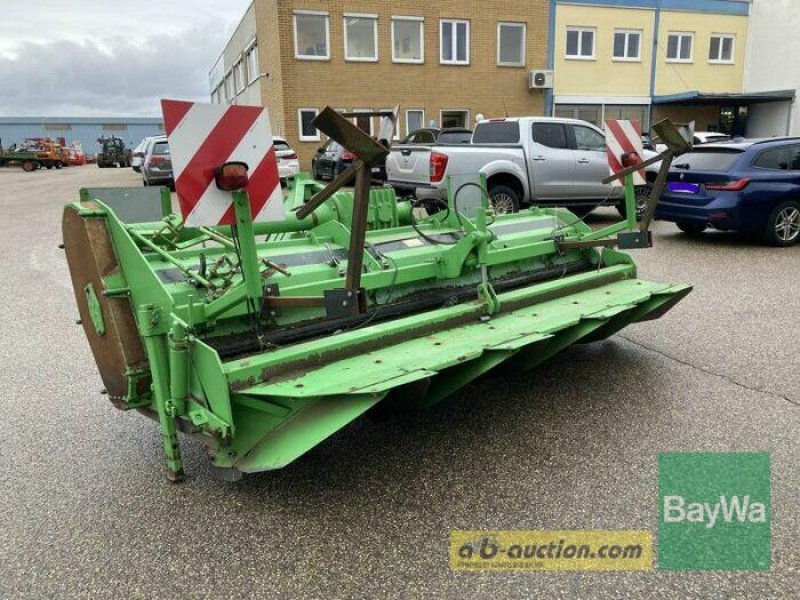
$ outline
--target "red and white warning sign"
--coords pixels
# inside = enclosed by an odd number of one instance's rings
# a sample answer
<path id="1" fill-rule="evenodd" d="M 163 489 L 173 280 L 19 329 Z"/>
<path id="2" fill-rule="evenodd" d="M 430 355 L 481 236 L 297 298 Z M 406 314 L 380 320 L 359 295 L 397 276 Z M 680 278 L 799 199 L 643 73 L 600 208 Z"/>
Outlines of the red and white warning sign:
<path id="1" fill-rule="evenodd" d="M 607 155 L 610 174 L 612 175 L 622 170 L 631 161 L 640 162 L 644 160 L 641 133 L 641 126 L 638 121 L 620 120 L 606 120 L 606 133 Z M 641 169 L 633 173 L 633 185 L 645 185 L 645 170 Z M 615 179 L 611 185 L 618 186 L 623 185 L 623 180 Z M 635 157 L 630 155 L 635 152 Z"/>
<path id="2" fill-rule="evenodd" d="M 176 190 L 182 215 L 187 226 L 217 225 L 234 225 L 235 220 L 231 194 L 220 190 L 215 186 L 214 171 L 226 162 L 241 161 L 248 165 L 249 182 L 247 187 L 254 221 L 276 221 L 285 219 L 276 157 L 267 110 L 258 106 L 227 106 L 218 104 L 198 103 L 164 99 L 161 103 L 170 150 Z"/>

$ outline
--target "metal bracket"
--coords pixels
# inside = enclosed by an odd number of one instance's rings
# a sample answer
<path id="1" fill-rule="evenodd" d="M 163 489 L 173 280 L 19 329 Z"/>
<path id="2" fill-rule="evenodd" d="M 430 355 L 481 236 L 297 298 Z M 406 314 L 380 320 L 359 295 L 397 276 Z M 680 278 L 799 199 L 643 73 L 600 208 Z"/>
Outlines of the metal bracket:
<path id="1" fill-rule="evenodd" d="M 92 283 L 90 282 L 84 288 L 87 299 L 87 304 L 90 317 L 98 336 L 103 336 L 106 330 L 101 307 L 96 294 Z"/>
<path id="2" fill-rule="evenodd" d="M 194 426 L 202 429 L 218 436 L 224 445 L 230 440 L 232 432 L 232 428 L 230 424 L 221 419 L 212 412 L 198 404 L 196 401 L 190 401 L 190 406 L 188 411 L 188 415 Z"/>
<path id="3" fill-rule="evenodd" d="M 618 234 L 618 248 L 622 250 L 631 249 L 649 248 L 653 246 L 653 239 L 651 230 L 641 231 L 625 232 Z"/>
<path id="4" fill-rule="evenodd" d="M 161 309 L 153 304 L 145 304 L 137 307 L 137 320 L 142 337 L 148 337 L 161 335 L 166 333 L 168 328 L 166 322 L 161 317 Z"/>
<path id="5" fill-rule="evenodd" d="M 361 312 L 361 306 L 365 299 L 364 288 L 358 290 L 340 289 L 324 290 L 324 306 L 328 317 L 332 318 L 356 315 Z"/>
<path id="6" fill-rule="evenodd" d="M 481 302 L 486 306 L 487 314 L 492 315 L 498 313 L 500 309 L 500 302 L 493 287 L 488 283 L 482 283 L 478 285 L 478 296 Z"/>
<path id="7" fill-rule="evenodd" d="M 277 307 L 272 305 L 268 298 L 273 297 L 280 297 L 280 288 L 278 283 L 274 282 L 271 282 L 264 286 L 264 294 L 265 298 L 262 302 L 262 306 L 261 317 L 267 319 L 273 319 L 280 313 Z"/>

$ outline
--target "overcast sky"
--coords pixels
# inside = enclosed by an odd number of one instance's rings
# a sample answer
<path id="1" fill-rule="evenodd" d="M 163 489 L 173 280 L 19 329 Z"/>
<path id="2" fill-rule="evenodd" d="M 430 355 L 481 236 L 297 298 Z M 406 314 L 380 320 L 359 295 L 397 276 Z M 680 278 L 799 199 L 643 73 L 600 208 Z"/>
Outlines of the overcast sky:
<path id="1" fill-rule="evenodd" d="M 164 97 L 208 100 L 208 73 L 249 4 L 249 0 L 0 0 L 0 116 L 160 116 L 159 100 Z"/>

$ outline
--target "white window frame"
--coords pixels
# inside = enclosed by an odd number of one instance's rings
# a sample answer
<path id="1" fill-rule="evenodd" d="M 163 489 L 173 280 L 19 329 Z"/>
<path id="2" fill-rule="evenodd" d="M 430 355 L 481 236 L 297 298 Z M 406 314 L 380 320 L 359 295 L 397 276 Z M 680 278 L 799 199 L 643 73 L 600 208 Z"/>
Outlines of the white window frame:
<path id="1" fill-rule="evenodd" d="M 464 128 L 470 128 L 471 123 L 470 118 L 471 118 L 471 114 L 469 109 L 454 108 L 450 109 L 441 109 L 439 112 L 439 128 L 442 129 L 444 128 L 443 121 L 443 112 L 459 112 L 467 114 L 464 123 Z"/>
<path id="2" fill-rule="evenodd" d="M 711 40 L 718 37 L 720 41 L 718 58 L 715 59 L 709 58 L 709 64 L 734 64 L 735 60 L 735 54 L 736 38 L 735 34 L 711 33 L 709 41 L 709 54 L 710 52 L 710 48 Z M 726 38 L 731 40 L 731 56 L 730 60 L 721 59 L 723 42 Z"/>
<path id="3" fill-rule="evenodd" d="M 570 26 L 566 28 L 567 35 L 571 31 L 578 32 L 578 55 L 571 55 L 567 53 L 567 43 L 565 43 L 565 58 L 569 60 L 596 60 L 597 46 L 597 28 L 593 27 Z M 583 43 L 583 32 L 588 32 L 592 33 L 592 55 L 580 55 Z M 565 42 L 568 40 L 565 36 Z"/>
<path id="4" fill-rule="evenodd" d="M 439 62 L 444 65 L 470 65 L 471 21 L 462 19 L 440 19 L 439 38 L 439 47 L 440 51 Z M 449 23 L 453 25 L 453 32 L 451 48 L 453 57 L 457 56 L 457 45 L 456 25 L 462 23 L 466 23 L 466 59 L 462 61 L 455 58 L 445 61 L 443 51 L 443 27 L 444 23 Z"/>
<path id="5" fill-rule="evenodd" d="M 343 30 L 344 52 L 345 61 L 350 62 L 378 62 L 379 58 L 378 35 L 378 14 L 354 13 L 343 13 Z M 348 56 L 348 50 L 347 46 L 348 42 L 347 23 L 347 18 L 371 19 L 373 23 L 373 30 L 375 54 L 374 57 L 352 57 Z"/>
<path id="6" fill-rule="evenodd" d="M 497 66 L 516 67 L 523 67 L 526 65 L 527 53 L 527 24 L 522 22 L 517 22 L 499 21 L 497 24 Z M 521 62 L 501 62 L 501 36 L 500 32 L 502 26 L 511 27 L 522 27 L 522 44 L 521 49 L 522 51 Z"/>
<path id="7" fill-rule="evenodd" d="M 229 70 L 225 75 L 223 79 L 223 83 L 224 95 L 226 100 L 232 100 L 235 96 L 235 84 L 234 79 L 233 70 Z"/>
<path id="8" fill-rule="evenodd" d="M 299 60 L 326 61 L 330 60 L 331 55 L 330 38 L 330 14 L 326 11 L 302 10 L 293 10 L 293 24 L 294 42 L 295 58 Z M 300 54 L 298 46 L 297 15 L 306 15 L 325 16 L 326 55 L 322 56 Z"/>
<path id="9" fill-rule="evenodd" d="M 683 63 L 685 64 L 692 63 L 695 49 L 695 35 L 693 32 L 679 31 L 667 31 L 667 41 L 665 51 L 666 62 L 671 63 Z M 677 58 L 670 58 L 668 54 L 669 48 L 669 40 L 671 36 L 679 36 L 679 43 L 677 49 Z M 688 36 L 691 40 L 691 51 L 688 59 L 684 59 L 680 58 L 681 51 L 683 46 L 683 38 Z"/>
<path id="10" fill-rule="evenodd" d="M 424 31 L 424 17 L 408 16 L 391 16 L 391 36 L 392 58 L 392 62 L 404 64 L 423 64 L 425 56 Z M 420 59 L 407 59 L 397 58 L 395 55 L 395 31 L 394 24 L 399 21 L 403 21 L 416 22 L 418 26 L 420 35 Z"/>
<path id="11" fill-rule="evenodd" d="M 618 62 L 642 62 L 642 45 L 643 31 L 639 29 L 615 29 L 612 36 L 612 60 Z M 614 55 L 615 40 L 617 34 L 624 34 L 625 38 L 624 49 L 625 56 L 618 57 Z M 630 34 L 636 34 L 638 37 L 637 55 L 634 57 L 627 56 L 628 50 L 628 43 Z"/>
<path id="12" fill-rule="evenodd" d="M 400 119 L 398 114 L 398 119 L 395 125 L 393 136 L 392 140 L 400 140 Z M 383 117 L 378 117 L 377 119 L 378 125 L 376 135 L 380 132 Z M 391 108 L 383 108 L 378 110 L 380 112 L 391 112 L 395 109 Z"/>
<path id="13" fill-rule="evenodd" d="M 406 129 L 405 133 L 407 137 L 412 131 L 409 125 L 409 112 L 418 112 L 422 114 L 421 123 L 421 128 L 425 128 L 425 110 L 421 108 L 410 108 L 406 109 L 406 113 L 405 124 Z"/>
<path id="14" fill-rule="evenodd" d="M 307 112 L 314 112 L 315 118 L 319 113 L 319 109 L 307 107 L 305 108 L 298 108 L 297 112 L 298 124 L 298 139 L 302 142 L 317 142 L 321 139 L 319 131 L 317 129 L 315 134 L 311 136 L 304 135 L 303 130 L 302 113 Z"/>
<path id="15" fill-rule="evenodd" d="M 354 116 L 352 117 L 353 124 L 357 126 L 357 114 L 362 113 L 370 113 L 375 112 L 371 109 L 367 108 L 358 108 L 351 111 Z M 371 116 L 369 116 L 370 126 L 368 134 L 371 136 L 375 135 L 374 128 L 374 118 Z"/>
<path id="16" fill-rule="evenodd" d="M 246 89 L 247 85 L 246 81 L 247 77 L 245 70 L 244 58 L 240 58 L 234 65 L 232 69 L 235 93 L 237 96 Z"/>
<path id="17" fill-rule="evenodd" d="M 258 54 L 258 50 L 257 41 L 254 39 L 247 47 L 244 52 L 244 60 L 246 65 L 247 81 L 248 86 L 254 82 L 260 76 L 260 62 Z M 255 56 L 256 73 L 250 73 L 251 65 L 249 57 L 253 52 Z"/>

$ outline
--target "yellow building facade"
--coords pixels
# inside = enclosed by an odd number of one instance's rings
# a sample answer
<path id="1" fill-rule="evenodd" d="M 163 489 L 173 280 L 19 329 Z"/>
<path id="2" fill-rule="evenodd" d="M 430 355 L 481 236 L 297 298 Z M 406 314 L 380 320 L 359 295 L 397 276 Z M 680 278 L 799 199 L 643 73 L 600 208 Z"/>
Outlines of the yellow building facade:
<path id="1" fill-rule="evenodd" d="M 735 133 L 737 111 L 727 109 L 724 97 L 713 103 L 713 96 L 741 93 L 743 85 L 749 6 L 748 0 L 555 0 L 552 12 L 550 57 L 554 75 L 554 88 L 549 111 L 556 116 L 580 118 L 600 125 L 607 118 L 639 119 L 645 128 L 666 115 L 679 122 L 696 121 L 697 130 L 730 130 Z"/>

